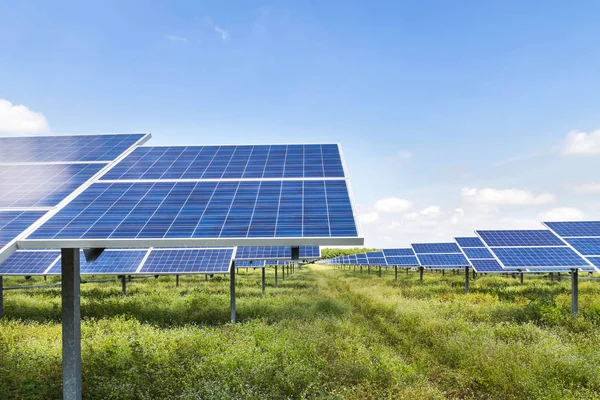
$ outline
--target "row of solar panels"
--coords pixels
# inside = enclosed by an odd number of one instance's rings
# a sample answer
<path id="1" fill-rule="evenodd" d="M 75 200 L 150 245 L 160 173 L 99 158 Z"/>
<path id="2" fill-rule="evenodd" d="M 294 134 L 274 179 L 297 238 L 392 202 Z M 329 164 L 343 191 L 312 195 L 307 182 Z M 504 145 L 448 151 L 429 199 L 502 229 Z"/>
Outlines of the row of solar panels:
<path id="1" fill-rule="evenodd" d="M 355 265 L 404 266 L 423 267 L 427 269 L 453 269 L 471 267 L 482 273 L 533 272 L 554 272 L 569 271 L 573 269 L 590 272 L 600 269 L 600 221 L 573 221 L 569 222 L 547 222 L 543 224 L 549 229 L 529 230 L 478 230 L 475 237 L 457 237 L 454 242 L 442 243 L 414 243 L 410 248 L 384 249 L 380 252 L 370 252 L 333 258 L 322 262 L 333 264 Z"/>
<path id="2" fill-rule="evenodd" d="M 265 248 L 266 249 L 230 248 L 135 249 L 109 249 L 104 251 L 95 262 L 87 262 L 82 251 L 80 258 L 80 274 L 85 275 L 100 275 L 104 274 L 113 275 L 138 274 L 201 274 L 228 273 L 234 260 L 236 267 L 259 267 L 285 265 L 291 263 L 287 250 L 277 247 Z M 0 265 L 0 275 L 23 275 L 27 276 L 42 275 L 61 275 L 60 250 L 19 250 Z M 306 246 L 300 249 L 304 259 L 313 259 L 319 257 L 318 246 Z M 280 259 L 256 259 L 251 256 L 256 254 L 261 256 L 274 255 Z M 287 260 L 281 259 L 287 256 Z"/>

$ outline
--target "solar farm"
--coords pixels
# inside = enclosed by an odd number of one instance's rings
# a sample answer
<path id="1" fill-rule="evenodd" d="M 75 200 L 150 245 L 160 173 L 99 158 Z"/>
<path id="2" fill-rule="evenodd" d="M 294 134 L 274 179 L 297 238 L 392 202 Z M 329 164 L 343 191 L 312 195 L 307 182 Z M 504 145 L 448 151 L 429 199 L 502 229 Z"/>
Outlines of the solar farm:
<path id="1" fill-rule="evenodd" d="M 0 383 L 0 398 L 134 398 L 254 398 L 440 399 L 600 398 L 600 353 L 597 349 L 600 319 L 600 221 L 540 221 L 539 230 L 476 230 L 470 235 L 380 249 L 366 249 L 358 220 L 345 160 L 339 144 L 152 146 L 150 133 L 0 138 Z"/>

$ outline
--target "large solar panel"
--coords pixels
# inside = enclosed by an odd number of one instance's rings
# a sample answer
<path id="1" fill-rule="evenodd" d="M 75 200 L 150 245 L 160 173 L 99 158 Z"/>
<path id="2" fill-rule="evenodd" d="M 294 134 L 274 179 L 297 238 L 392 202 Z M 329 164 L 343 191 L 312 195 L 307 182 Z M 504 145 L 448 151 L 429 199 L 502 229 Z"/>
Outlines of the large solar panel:
<path id="1" fill-rule="evenodd" d="M 460 250 L 456 243 L 416 243 L 411 245 L 416 254 L 433 254 L 460 253 Z"/>
<path id="2" fill-rule="evenodd" d="M 140 147 L 103 177 L 107 180 L 138 179 L 245 179 L 284 178 L 341 178 L 345 177 L 338 144 L 325 144 L 303 145 L 294 145 L 189 146 L 165 147 Z"/>
<path id="3" fill-rule="evenodd" d="M 48 250 L 28 250 L 26 251 L 18 251 L 12 254 L 10 257 L 0 264 L 0 276 L 7 275 L 18 275 L 22 276 L 33 275 L 43 275 L 50 267 L 60 260 L 60 251 Z"/>
<path id="4" fill-rule="evenodd" d="M 143 140 L 150 137 L 146 134 L 110 134 L 106 135 L 90 135 L 56 136 L 10 137 L 0 137 L 0 163 L 52 162 L 80 162 L 111 161 L 117 158 L 130 147 Z"/>
<path id="5" fill-rule="evenodd" d="M 0 165 L 0 186 L 3 190 L 0 194 L 0 207 L 53 207 L 106 166 L 105 164 L 34 164 L 32 165 Z"/>
<path id="6" fill-rule="evenodd" d="M 384 256 L 386 261 L 386 265 L 391 266 L 395 265 L 400 266 L 420 266 L 419 262 L 415 255 L 413 248 L 397 248 L 395 249 L 383 249 L 382 252 Z"/>
<path id="7" fill-rule="evenodd" d="M 148 250 L 120 250 L 110 249 L 104 251 L 95 262 L 87 262 L 82 251 L 80 253 L 80 275 L 108 275 L 135 274 L 147 254 Z M 47 273 L 49 275 L 57 275 L 61 273 L 61 264 L 59 260 Z"/>
<path id="8" fill-rule="evenodd" d="M 99 246 L 108 247 L 123 247 L 140 245 L 140 241 L 145 246 L 165 246 L 169 238 L 181 245 L 200 243 L 207 245 L 217 244 L 228 238 L 243 239 L 254 238 L 269 239 L 300 238 L 321 239 L 336 238 L 333 243 L 340 243 L 340 239 L 347 239 L 343 243 L 363 244 L 358 235 L 349 193 L 345 180 L 331 180 L 299 181 L 282 181 L 163 182 L 111 183 L 95 183 L 62 209 L 54 216 L 28 237 L 29 247 Z M 214 241 L 197 241 L 190 240 L 204 238 Z M 128 238 L 132 243 L 123 242 Z"/>
<path id="9" fill-rule="evenodd" d="M 292 252 L 290 246 L 238 246 L 236 254 L 236 261 L 241 260 L 279 259 L 291 259 Z M 299 259 L 304 260 L 318 258 L 320 257 L 320 246 L 299 246 Z"/>
<path id="10" fill-rule="evenodd" d="M 500 273 L 519 272 L 522 270 L 515 269 L 509 270 L 502 267 L 491 252 L 485 245 L 481 239 L 477 237 L 457 237 L 455 239 L 461 249 L 476 272 L 481 273 Z"/>
<path id="11" fill-rule="evenodd" d="M 452 242 L 446 243 L 416 243 L 411 245 L 415 252 L 420 265 L 429 269 L 446 269 L 463 268 L 471 265 L 457 244 L 457 243 Z"/>
<path id="12" fill-rule="evenodd" d="M 11 241 L 14 239 L 24 231 L 32 224 L 42 217 L 47 212 L 43 211 L 0 211 L 0 249 L 7 245 Z"/>
<path id="13" fill-rule="evenodd" d="M 567 222 L 544 222 L 545 225 L 561 237 L 600 237 L 600 221 L 571 221 Z"/>
<path id="14" fill-rule="evenodd" d="M 588 268 L 592 266 L 550 230 L 523 230 L 521 231 L 476 231 L 477 234 L 491 251 L 497 260 L 503 268 L 538 270 L 542 269 L 565 268 Z"/>
<path id="15" fill-rule="evenodd" d="M 366 252 L 367 262 L 368 265 L 380 266 L 384 266 L 387 265 L 386 262 L 383 252 Z"/>
<path id="16" fill-rule="evenodd" d="M 385 257 L 396 256 L 414 256 L 415 254 L 412 248 L 397 248 L 393 249 L 382 249 L 382 251 Z"/>
<path id="17" fill-rule="evenodd" d="M 206 249 L 180 249 L 158 250 L 152 250 L 139 272 L 139 273 L 158 274 L 200 274 L 229 273 L 234 254 L 234 248 L 208 248 Z"/>

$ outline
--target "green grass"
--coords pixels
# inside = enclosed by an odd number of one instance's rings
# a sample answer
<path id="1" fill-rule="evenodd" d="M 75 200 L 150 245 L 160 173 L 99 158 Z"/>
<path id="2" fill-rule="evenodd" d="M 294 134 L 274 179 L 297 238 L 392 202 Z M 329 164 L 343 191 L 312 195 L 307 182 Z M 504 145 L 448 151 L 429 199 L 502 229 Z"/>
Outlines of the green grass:
<path id="1" fill-rule="evenodd" d="M 480 277 L 471 283 L 471 294 L 464 295 L 463 276 L 426 272 L 423 286 L 418 281 L 418 274 L 400 272 L 396 282 L 390 270 L 380 278 L 375 274 L 341 271 L 324 265 L 299 270 L 274 289 L 272 270 L 268 270 L 267 296 L 261 298 L 260 271 L 238 274 L 238 324 L 229 324 L 229 281 L 219 276 L 206 283 L 203 277 L 182 277 L 180 288 L 176 288 L 173 276 L 129 282 L 127 297 L 121 297 L 119 282 L 82 284 L 82 340 L 84 397 L 91 399 L 297 399 L 595 399 L 600 397 L 600 282 L 580 282 L 580 318 L 570 317 L 569 281 L 554 282 L 528 277 L 522 287 L 516 279 L 493 276 Z M 5 292 L 5 317 L 0 320 L 0 399 L 61 399 L 60 288 Z M 5 278 L 5 286 L 40 283 L 17 278 Z"/>

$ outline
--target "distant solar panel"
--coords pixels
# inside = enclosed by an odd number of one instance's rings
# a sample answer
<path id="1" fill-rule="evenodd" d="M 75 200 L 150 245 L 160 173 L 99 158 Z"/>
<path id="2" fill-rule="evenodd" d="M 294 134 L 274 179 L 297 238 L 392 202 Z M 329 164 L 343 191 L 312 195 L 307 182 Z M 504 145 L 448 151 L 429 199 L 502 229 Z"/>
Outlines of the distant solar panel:
<path id="1" fill-rule="evenodd" d="M 397 248 L 393 249 L 383 249 L 382 252 L 385 257 L 396 256 L 414 256 L 415 254 L 412 248 Z"/>
<path id="2" fill-rule="evenodd" d="M 555 235 L 550 230 L 542 230 L 487 230 L 477 231 L 479 235 L 488 246 L 494 247 L 537 246 L 564 246 L 564 243 Z"/>
<path id="3" fill-rule="evenodd" d="M 146 255 L 148 250 L 105 250 L 95 262 L 87 262 L 82 251 L 80 254 L 80 275 L 111 275 L 134 274 L 140 265 Z M 61 274 L 61 262 L 59 261 L 46 273 L 49 275 L 56 275 Z"/>
<path id="4" fill-rule="evenodd" d="M 143 139 L 149 138 L 148 134 L 110 134 L 108 135 L 49 136 L 15 137 L 0 137 L 0 163 L 50 162 L 80 162 L 111 161 L 119 157 L 123 152 Z"/>
<path id="5" fill-rule="evenodd" d="M 113 183 L 95 183 L 28 237 L 31 247 L 41 246 L 74 246 L 85 240 L 86 245 L 100 245 L 109 248 L 112 242 L 106 239 L 121 239 L 113 247 L 133 246 L 122 239 L 144 239 L 145 246 L 166 245 L 164 239 L 175 238 L 180 245 L 199 243 L 183 243 L 181 239 L 272 238 L 343 238 L 362 245 L 362 239 L 355 239 L 358 235 L 346 180 L 329 180 L 325 181 L 260 181 Z M 54 245 L 51 240 L 61 240 Z M 218 244 L 214 242 L 203 243 L 209 245 Z M 154 238 L 157 243 L 147 241 Z"/>
<path id="6" fill-rule="evenodd" d="M 494 258 L 490 251 L 488 249 L 484 248 L 463 248 L 463 251 L 469 260 L 474 259 L 492 259 Z"/>
<path id="7" fill-rule="evenodd" d="M 460 247 L 464 249 L 465 248 L 478 248 L 482 247 L 485 248 L 485 244 L 477 237 L 456 237 L 455 239 L 459 246 Z"/>
<path id="8" fill-rule="evenodd" d="M 153 274 L 171 274 L 228 273 L 232 264 L 234 251 L 232 248 L 208 248 L 206 249 L 184 249 L 162 250 L 152 250 L 139 272 Z"/>
<path id="9" fill-rule="evenodd" d="M 42 251 L 36 250 L 30 250 L 28 251 L 18 251 L 12 254 L 10 257 L 0 264 L 0 276 L 7 275 L 18 275 L 22 276 L 27 275 L 43 275 L 48 268 L 60 259 L 60 251 L 46 250 Z"/>
<path id="10" fill-rule="evenodd" d="M 325 144 L 299 145 L 253 145 L 152 147 L 140 147 L 102 178 L 106 180 L 139 179 L 207 179 L 290 178 L 344 178 L 344 172 L 338 144 Z"/>
<path id="11" fill-rule="evenodd" d="M 241 260 L 239 261 L 235 261 L 235 267 L 238 268 L 262 268 L 266 266 L 266 260 Z"/>
<path id="12" fill-rule="evenodd" d="M 357 262 L 358 265 L 368 265 L 368 260 L 366 254 L 356 254 Z"/>
<path id="13" fill-rule="evenodd" d="M 508 273 L 512 271 L 502 268 L 498 261 L 494 259 L 470 259 L 471 264 L 477 273 Z"/>
<path id="14" fill-rule="evenodd" d="M 470 265 L 469 263 L 463 254 L 419 254 L 418 257 L 421 265 L 429 267 L 463 268 Z"/>
<path id="15" fill-rule="evenodd" d="M 416 243 L 411 245 L 416 254 L 431 254 L 440 253 L 438 254 L 447 253 L 460 253 L 460 249 L 456 243 Z"/>
<path id="16" fill-rule="evenodd" d="M 476 237 L 461 237 L 455 239 L 476 272 L 481 273 L 499 273 L 522 272 L 522 269 L 512 269 L 502 268 L 501 264 L 497 261 L 491 251 L 487 249 L 485 245 L 481 239 Z"/>
<path id="17" fill-rule="evenodd" d="M 300 246 L 299 251 L 300 255 L 299 258 L 305 260 L 312 259 L 316 259 L 321 257 L 321 253 L 320 246 Z"/>
<path id="18" fill-rule="evenodd" d="M 239 246 L 236 253 L 236 260 L 249 260 L 272 259 L 291 259 L 291 247 L 287 246 Z M 299 260 L 304 260 L 318 258 L 320 257 L 320 246 L 299 246 Z"/>
<path id="19" fill-rule="evenodd" d="M 386 263 L 389 266 L 395 266 L 393 265 L 402 266 L 418 266 L 420 265 L 418 260 L 417 260 L 416 256 L 388 256 L 390 257 L 385 257 Z"/>
<path id="20" fill-rule="evenodd" d="M 0 207 L 53 207 L 106 166 L 105 164 L 35 164 L 33 165 L 10 165 L 0 166 L 0 186 L 3 190 L 0 194 Z"/>
<path id="21" fill-rule="evenodd" d="M 544 222 L 544 224 L 561 237 L 600 237 L 600 221 L 571 221 L 567 222 Z"/>
<path id="22" fill-rule="evenodd" d="M 0 211 L 0 249 L 5 246 L 14 239 L 45 214 L 45 211 Z"/>

